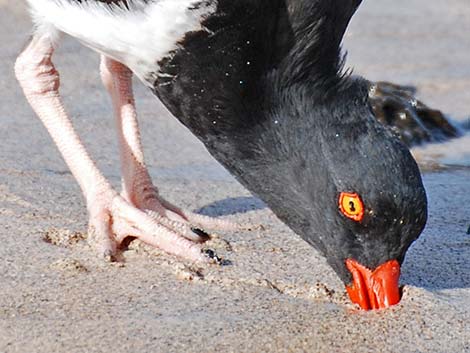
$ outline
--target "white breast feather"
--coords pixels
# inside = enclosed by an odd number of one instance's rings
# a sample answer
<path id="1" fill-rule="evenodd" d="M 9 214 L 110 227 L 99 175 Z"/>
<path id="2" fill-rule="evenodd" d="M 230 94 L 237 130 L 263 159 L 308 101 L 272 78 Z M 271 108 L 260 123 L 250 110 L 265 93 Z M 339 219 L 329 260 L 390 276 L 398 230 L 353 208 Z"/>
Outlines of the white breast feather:
<path id="1" fill-rule="evenodd" d="M 177 42 L 183 38 L 186 32 L 202 30 L 201 22 L 204 17 L 215 11 L 215 5 L 209 6 L 202 6 L 196 10 L 188 10 L 199 0 L 161 0 L 147 3 L 137 0 L 129 2 L 130 9 L 115 7 L 111 10 L 109 5 L 90 0 L 82 3 L 72 3 L 66 0 L 27 0 L 31 9 L 33 19 L 39 31 L 50 31 L 52 36 L 55 28 L 78 39 L 88 46 L 125 64 L 142 80 L 150 73 L 158 70 L 157 62 L 177 47 Z"/>

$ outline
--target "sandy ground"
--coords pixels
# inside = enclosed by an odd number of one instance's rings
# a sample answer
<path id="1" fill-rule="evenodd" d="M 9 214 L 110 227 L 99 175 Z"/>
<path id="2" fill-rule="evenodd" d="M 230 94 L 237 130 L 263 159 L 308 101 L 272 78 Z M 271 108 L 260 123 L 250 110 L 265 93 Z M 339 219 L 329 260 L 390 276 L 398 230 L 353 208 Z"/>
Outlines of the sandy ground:
<path id="1" fill-rule="evenodd" d="M 345 300 L 343 287 L 324 259 L 279 222 L 265 206 L 245 190 L 209 156 L 201 144 L 159 105 L 143 87 L 137 84 L 136 93 L 148 163 L 162 194 L 179 205 L 211 215 L 263 223 L 268 229 L 251 232 L 220 234 L 211 245 L 231 263 L 226 266 L 195 266 L 134 243 L 124 254 L 124 263 L 108 264 L 97 259 L 84 240 L 87 218 L 83 200 L 77 186 L 47 134 L 26 103 L 13 76 L 13 60 L 27 40 L 30 24 L 22 4 L 12 0 L 0 0 L 0 223 L 0 352 L 470 352 L 470 235 L 465 234 L 470 221 L 468 188 L 470 173 L 469 168 L 453 168 L 423 175 L 429 197 L 430 217 L 426 230 L 409 252 L 403 267 L 404 296 L 401 304 L 387 310 L 376 312 L 360 312 Z M 470 9 L 467 0 L 366 0 L 349 29 L 345 43 L 356 72 L 375 80 L 384 79 L 417 86 L 424 101 L 462 120 L 470 114 Z M 62 74 L 62 91 L 77 128 L 106 176 L 117 186 L 119 182 L 118 154 L 109 101 L 98 79 L 98 55 L 67 38 L 56 54 L 56 63 Z"/>

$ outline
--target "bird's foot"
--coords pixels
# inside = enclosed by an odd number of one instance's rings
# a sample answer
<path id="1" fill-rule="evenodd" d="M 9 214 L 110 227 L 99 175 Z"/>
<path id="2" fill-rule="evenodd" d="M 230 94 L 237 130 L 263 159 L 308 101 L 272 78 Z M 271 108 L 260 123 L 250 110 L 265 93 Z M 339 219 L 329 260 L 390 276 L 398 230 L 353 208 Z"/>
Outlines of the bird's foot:
<path id="1" fill-rule="evenodd" d="M 216 218 L 195 213 L 178 207 L 166 200 L 158 194 L 158 190 L 148 181 L 142 192 L 133 191 L 131 195 L 125 192 L 122 193 L 123 198 L 148 215 L 156 222 L 191 241 L 198 243 L 202 243 L 210 239 L 210 235 L 207 231 L 229 231 L 252 230 L 262 228 L 260 225 L 254 225 L 246 223 L 239 223 L 224 219 Z"/>
<path id="2" fill-rule="evenodd" d="M 148 244 L 171 254 L 196 262 L 218 262 L 217 256 L 212 252 L 204 250 L 200 244 L 189 239 L 187 226 L 183 223 L 174 223 L 169 219 L 165 219 L 148 211 L 143 211 L 131 204 L 113 190 L 109 189 L 88 201 L 90 214 L 89 227 L 89 241 L 105 259 L 112 261 L 115 257 L 119 245 L 128 237 L 135 237 Z"/>
<path id="3" fill-rule="evenodd" d="M 193 228 L 199 230 L 207 229 L 217 231 L 241 231 L 245 230 L 247 231 L 262 228 L 262 226 L 260 225 L 248 223 L 240 223 L 214 217 L 203 215 L 179 208 L 163 198 L 159 195 L 158 199 L 160 203 L 166 210 L 170 217 L 176 220 L 182 221 L 189 225 Z"/>

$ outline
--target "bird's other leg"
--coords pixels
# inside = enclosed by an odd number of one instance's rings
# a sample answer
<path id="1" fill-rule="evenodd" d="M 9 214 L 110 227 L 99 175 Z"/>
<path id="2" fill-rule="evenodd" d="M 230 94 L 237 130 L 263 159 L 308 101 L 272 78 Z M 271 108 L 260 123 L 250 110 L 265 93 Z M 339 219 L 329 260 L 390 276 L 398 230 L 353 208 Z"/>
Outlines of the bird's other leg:
<path id="1" fill-rule="evenodd" d="M 123 181 L 123 196 L 130 202 L 154 217 L 156 221 L 194 241 L 204 241 L 208 237 L 202 232 L 198 231 L 197 234 L 191 230 L 191 226 L 202 228 L 225 230 L 231 230 L 241 228 L 238 224 L 225 220 L 208 217 L 180 209 L 159 196 L 157 188 L 153 184 L 145 164 L 143 154 L 132 88 L 132 72 L 124 65 L 102 55 L 100 67 L 101 76 L 103 83 L 109 92 L 112 98 L 118 129 Z"/>
<path id="2" fill-rule="evenodd" d="M 102 80 L 112 99 L 116 119 L 119 142 L 122 176 L 122 195 L 126 200 L 153 217 L 159 223 L 193 240 L 201 242 L 207 240 L 192 232 L 189 226 L 183 218 L 176 213 L 167 210 L 160 202 L 157 188 L 153 184 L 145 164 L 132 88 L 132 72 L 124 65 L 103 55 L 101 56 L 100 71 Z"/>
<path id="3" fill-rule="evenodd" d="M 100 172 L 80 141 L 63 106 L 59 93 L 59 75 L 52 62 L 52 57 L 54 50 L 53 42 L 49 34 L 36 34 L 26 48 L 20 55 L 15 64 L 15 73 L 29 103 L 47 129 L 81 188 L 85 197 L 90 217 L 89 224 L 92 231 L 89 237 L 100 253 L 110 259 L 115 253 L 118 244 L 127 236 L 135 236 L 147 243 L 170 253 L 195 261 L 208 261 L 207 255 L 201 251 L 200 246 L 179 236 L 174 232 L 156 222 L 148 215 L 135 207 L 115 192 L 109 183 Z"/>

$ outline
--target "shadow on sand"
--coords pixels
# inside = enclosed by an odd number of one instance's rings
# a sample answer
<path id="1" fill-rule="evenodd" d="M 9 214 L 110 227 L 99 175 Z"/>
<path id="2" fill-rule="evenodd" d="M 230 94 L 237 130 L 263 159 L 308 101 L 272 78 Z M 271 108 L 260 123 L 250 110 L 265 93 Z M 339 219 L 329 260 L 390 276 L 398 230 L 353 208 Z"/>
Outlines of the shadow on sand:
<path id="1" fill-rule="evenodd" d="M 215 217 L 231 215 L 264 209 L 268 207 L 261 201 L 261 200 L 255 197 L 251 196 L 247 196 L 243 197 L 236 197 L 219 200 L 207 205 L 202 207 L 194 212 L 196 212 L 203 215 Z"/>

